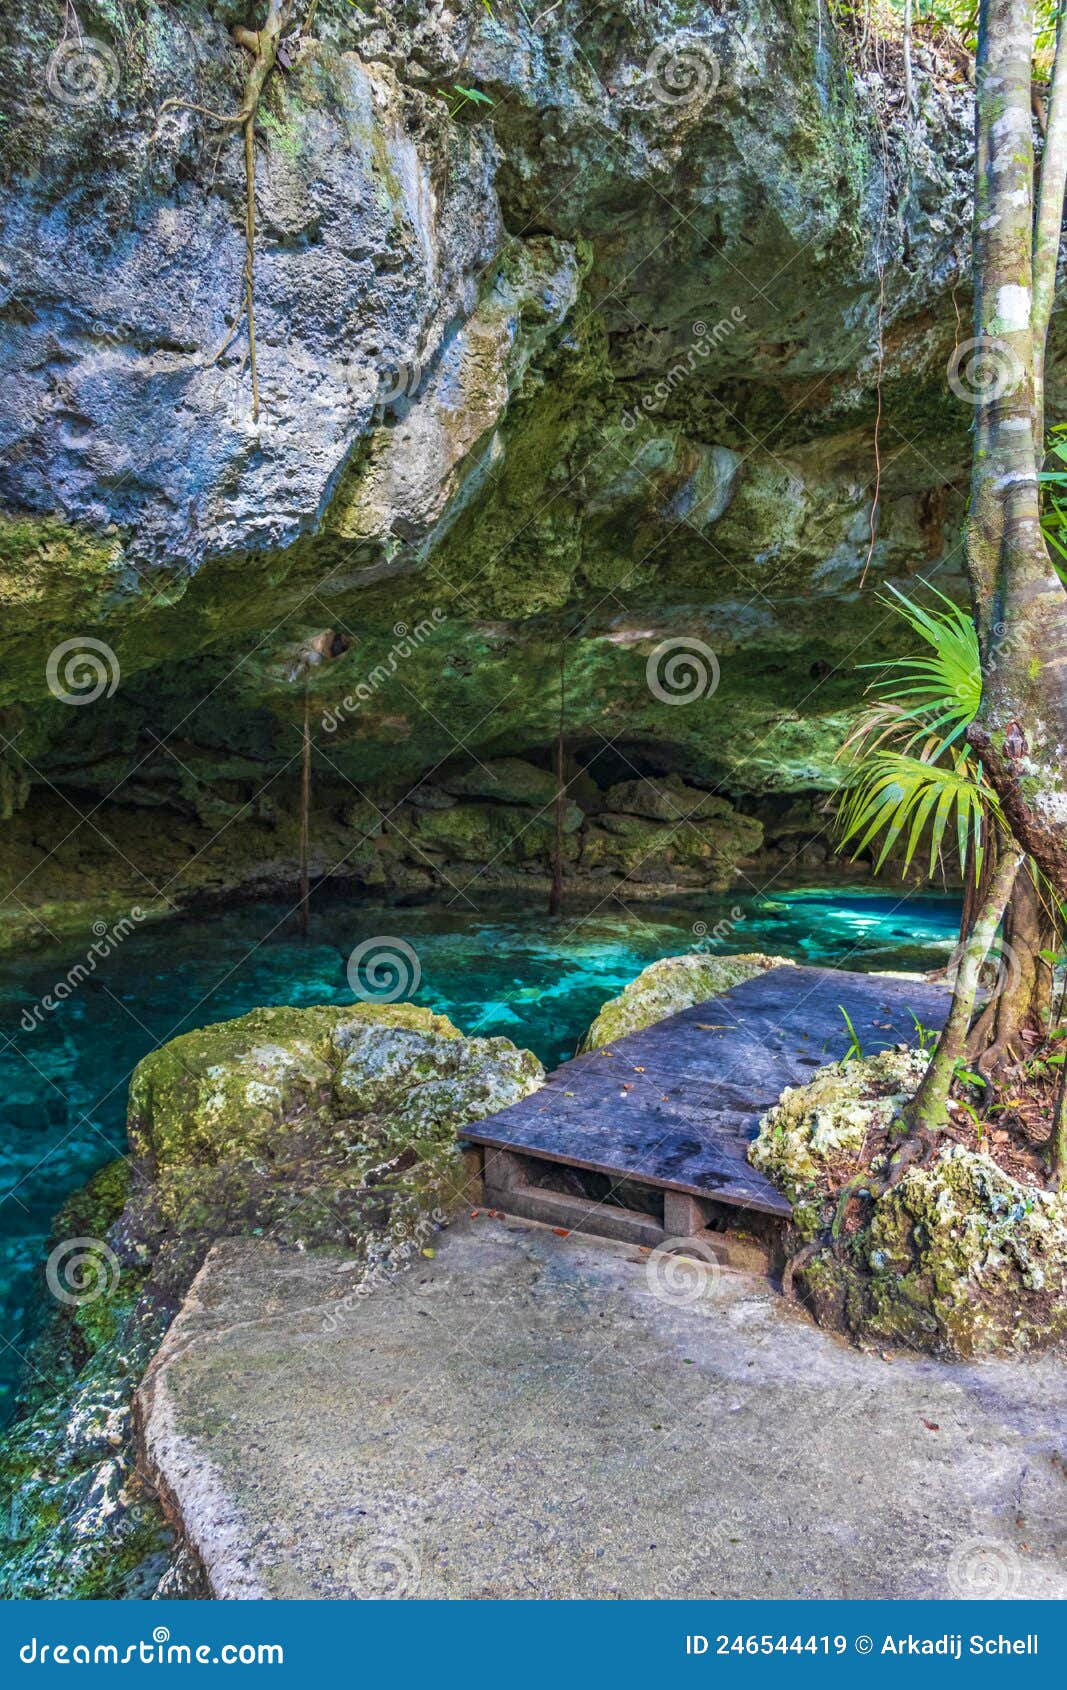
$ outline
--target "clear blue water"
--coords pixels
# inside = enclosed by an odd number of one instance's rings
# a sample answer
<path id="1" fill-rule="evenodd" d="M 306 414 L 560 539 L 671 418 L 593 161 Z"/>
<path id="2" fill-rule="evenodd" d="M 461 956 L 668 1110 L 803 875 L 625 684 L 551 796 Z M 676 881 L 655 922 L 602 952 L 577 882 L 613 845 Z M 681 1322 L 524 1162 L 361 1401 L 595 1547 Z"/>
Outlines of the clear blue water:
<path id="1" fill-rule="evenodd" d="M 414 949 L 422 972 L 414 1000 L 446 1013 L 468 1033 L 501 1034 L 535 1050 L 549 1068 L 568 1058 L 600 1007 L 653 959 L 697 948 L 725 953 L 761 949 L 808 961 L 858 968 L 930 968 L 944 960 L 956 938 L 959 905 L 949 898 L 849 889 L 787 892 L 775 898 L 726 896 L 666 906 L 606 907 L 592 916 L 578 912 L 551 923 L 539 907 L 470 911 L 422 907 L 388 909 L 331 896 L 315 903 L 306 945 L 282 905 L 251 905 L 137 929 L 75 994 L 30 1032 L 21 1025 L 24 1012 L 51 989 L 83 952 L 54 950 L 0 963 L 0 1201 L 4 1222 L 0 1252 L 0 1417 L 20 1366 L 36 1295 L 34 1274 L 57 1207 L 98 1168 L 123 1151 L 126 1089 L 133 1066 L 152 1047 L 196 1026 L 236 1016 L 256 1006 L 352 1002 L 345 966 L 354 946 L 377 935 L 398 936 Z"/>

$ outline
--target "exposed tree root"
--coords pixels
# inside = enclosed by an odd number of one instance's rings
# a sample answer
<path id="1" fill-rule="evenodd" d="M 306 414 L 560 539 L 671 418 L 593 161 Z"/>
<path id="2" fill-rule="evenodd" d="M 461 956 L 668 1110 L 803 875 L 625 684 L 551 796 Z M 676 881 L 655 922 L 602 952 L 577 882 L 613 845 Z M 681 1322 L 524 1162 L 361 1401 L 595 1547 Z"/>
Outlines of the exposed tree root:
<path id="1" fill-rule="evenodd" d="M 219 125 L 241 129 L 243 134 L 246 193 L 245 222 L 245 255 L 241 294 L 234 321 L 225 339 L 209 362 L 217 363 L 228 349 L 239 331 L 242 320 L 247 321 L 253 421 L 259 421 L 259 394 L 255 324 L 254 280 L 256 222 L 254 131 L 256 114 L 268 79 L 277 61 L 280 42 L 292 22 L 297 0 L 267 0 L 267 15 L 262 28 L 255 29 L 240 25 L 234 26 L 232 34 L 236 43 L 254 56 L 246 77 L 243 101 L 237 113 L 225 114 L 179 98 L 168 99 L 160 109 L 160 116 L 169 109 L 183 109 L 206 116 Z"/>
<path id="2" fill-rule="evenodd" d="M 781 1287 L 783 1296 L 787 1301 L 794 1303 L 798 1301 L 794 1283 L 797 1273 L 824 1248 L 827 1241 L 823 1236 L 804 1245 L 787 1261 L 783 1270 Z"/>
<path id="3" fill-rule="evenodd" d="M 858 1196 L 866 1192 L 875 1202 L 894 1188 L 911 1166 L 928 1161 L 938 1150 L 938 1134 L 922 1126 L 904 1141 L 893 1154 L 883 1177 L 877 1177 L 866 1168 L 851 1177 L 839 1191 L 833 1222 L 817 1238 L 802 1246 L 785 1264 L 782 1275 L 782 1293 L 786 1300 L 793 1303 L 798 1301 L 795 1285 L 796 1276 L 825 1248 L 831 1247 L 840 1237 L 849 1205 Z"/>
<path id="4" fill-rule="evenodd" d="M 1050 1184 L 1056 1189 L 1061 1189 L 1067 1181 L 1067 1063 L 1065 1063 L 1061 1076 L 1052 1133 L 1048 1144 Z"/>

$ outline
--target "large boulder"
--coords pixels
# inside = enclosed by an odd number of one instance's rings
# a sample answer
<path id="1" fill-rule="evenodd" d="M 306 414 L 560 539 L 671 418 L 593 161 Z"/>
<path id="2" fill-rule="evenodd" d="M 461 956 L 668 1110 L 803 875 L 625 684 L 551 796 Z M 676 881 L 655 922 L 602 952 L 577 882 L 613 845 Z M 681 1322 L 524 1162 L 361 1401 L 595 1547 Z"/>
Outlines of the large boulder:
<path id="1" fill-rule="evenodd" d="M 799 1269 L 798 1277 L 816 1319 L 861 1339 L 928 1350 L 953 1358 L 1036 1351 L 1067 1338 L 1067 1196 L 1013 1178 L 990 1157 L 949 1139 L 927 1166 L 912 1165 L 892 1189 L 881 1192 L 882 1177 L 899 1137 L 899 1108 L 914 1092 L 929 1060 L 921 1051 L 901 1048 L 821 1070 L 807 1086 L 787 1089 L 762 1121 L 749 1159 L 793 1201 L 794 1245 L 823 1241 L 823 1247 Z M 838 1218 L 841 1192 L 852 1181 L 855 1199 Z"/>
<path id="2" fill-rule="evenodd" d="M 357 1243 L 366 1226 L 406 1212 L 413 1221 L 421 1212 L 453 1203 L 462 1187 L 456 1133 L 464 1127 L 516 1101 L 541 1083 L 544 1071 L 535 1057 L 503 1038 L 468 1039 L 445 1017 L 406 1003 L 360 1003 L 349 1006 L 264 1009 L 181 1036 L 142 1060 L 130 1087 L 129 1132 L 133 1162 L 146 1196 L 126 1215 L 130 1223 L 194 1234 L 265 1229 L 281 1241 Z"/>
<path id="3" fill-rule="evenodd" d="M 662 959 L 650 965 L 615 998 L 606 1003 L 586 1034 L 580 1047 L 583 1052 L 596 1049 L 700 1002 L 719 996 L 733 987 L 772 968 L 793 965 L 789 959 L 760 953 L 714 956 L 701 953 L 689 953 Z"/>

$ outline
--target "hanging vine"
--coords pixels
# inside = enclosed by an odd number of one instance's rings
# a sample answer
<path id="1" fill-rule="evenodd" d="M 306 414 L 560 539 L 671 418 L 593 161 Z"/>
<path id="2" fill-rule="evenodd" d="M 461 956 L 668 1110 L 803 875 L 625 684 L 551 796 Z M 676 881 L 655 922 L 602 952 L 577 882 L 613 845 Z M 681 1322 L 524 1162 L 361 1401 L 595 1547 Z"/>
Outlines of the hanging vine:
<path id="1" fill-rule="evenodd" d="M 236 24 L 231 32 L 236 43 L 253 57 L 246 74 L 241 107 L 232 114 L 220 113 L 179 97 L 165 101 L 158 116 L 175 109 L 194 111 L 225 127 L 242 130 L 245 177 L 245 255 L 240 296 L 232 325 L 210 362 L 217 365 L 238 335 L 242 322 L 247 323 L 253 421 L 259 421 L 259 393 L 255 325 L 255 225 L 256 221 L 254 136 L 256 116 L 267 82 L 279 60 L 280 49 L 300 8 L 297 0 L 267 0 L 266 18 L 260 28 Z M 312 0 L 303 16 L 303 31 L 309 28 L 318 0 Z"/>

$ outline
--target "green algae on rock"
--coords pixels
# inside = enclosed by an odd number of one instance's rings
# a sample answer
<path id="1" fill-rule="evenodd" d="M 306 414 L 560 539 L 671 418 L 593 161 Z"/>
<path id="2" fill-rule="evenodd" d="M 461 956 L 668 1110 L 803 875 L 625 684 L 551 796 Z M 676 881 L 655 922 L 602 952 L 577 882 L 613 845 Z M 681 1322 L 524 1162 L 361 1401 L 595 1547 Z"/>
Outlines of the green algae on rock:
<path id="1" fill-rule="evenodd" d="M 795 1243 L 826 1242 L 798 1273 L 816 1319 L 863 1340 L 902 1345 L 956 1358 L 1025 1352 L 1047 1347 L 1067 1337 L 1067 1195 L 1019 1182 L 989 1157 L 953 1141 L 945 1142 L 927 1166 L 911 1165 L 893 1188 L 878 1196 L 856 1186 L 863 1216 L 853 1232 L 847 1223 L 832 1237 L 839 1193 L 845 1184 L 868 1171 L 876 1188 L 894 1148 L 894 1124 L 902 1104 L 914 1093 L 929 1058 L 919 1050 L 901 1048 L 823 1069 L 804 1087 L 789 1088 L 762 1121 L 748 1158 L 793 1201 Z"/>
<path id="2" fill-rule="evenodd" d="M 158 1305 L 142 1296 L 145 1272 L 130 1267 L 117 1274 L 105 1295 L 67 1302 L 57 1299 L 30 1346 L 21 1401 L 23 1413 L 0 1437 L 0 1487 L 7 1538 L 0 1556 L 0 1598 L 149 1597 L 166 1573 L 173 1539 L 153 1495 L 136 1473 L 132 1447 L 131 1398 L 137 1383 L 165 1329 L 168 1318 Z M 123 1158 L 104 1167 L 57 1215 L 52 1236 L 58 1247 L 73 1239 L 102 1242 L 128 1199 L 129 1167 Z"/>
<path id="3" fill-rule="evenodd" d="M 582 1040 L 581 1051 L 593 1050 L 705 1000 L 710 999 L 771 968 L 794 966 L 790 959 L 759 953 L 713 956 L 700 953 L 691 953 L 664 958 L 650 965 L 615 998 L 606 1003 Z"/>
<path id="4" fill-rule="evenodd" d="M 144 1194 L 133 1197 L 126 1219 L 133 1231 L 176 1230 L 181 1236 L 216 1235 L 225 1230 L 265 1231 L 280 1242 L 354 1244 L 365 1226 L 384 1215 L 454 1204 L 465 1184 L 455 1135 L 462 1127 L 517 1100 L 541 1084 L 545 1073 L 535 1057 L 503 1038 L 467 1039 L 447 1018 L 410 1004 L 364 1003 L 347 1006 L 265 1009 L 185 1034 L 143 1059 L 130 1086 L 129 1131 L 134 1167 L 144 1182 Z"/>
<path id="5" fill-rule="evenodd" d="M 130 1090 L 130 1158 L 105 1169 L 56 1216 L 56 1238 L 90 1240 L 115 1270 L 101 1296 L 59 1303 L 34 1346 L 22 1417 L 0 1442 L 0 1481 L 12 1497 L 0 1592 L 5 1596 L 145 1597 L 196 1593 L 197 1571 L 178 1556 L 158 1502 L 135 1470 L 131 1405 L 136 1386 L 212 1240 L 220 1236 L 266 1236 L 283 1245 L 338 1244 L 379 1284 L 422 1247 L 466 1195 L 468 1175 L 456 1131 L 536 1090 L 545 1074 L 536 1057 L 503 1038 L 467 1038 L 445 1017 L 407 1003 L 265 1009 L 183 1035 L 148 1055 L 135 1071 Z"/>

